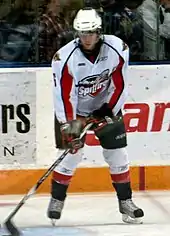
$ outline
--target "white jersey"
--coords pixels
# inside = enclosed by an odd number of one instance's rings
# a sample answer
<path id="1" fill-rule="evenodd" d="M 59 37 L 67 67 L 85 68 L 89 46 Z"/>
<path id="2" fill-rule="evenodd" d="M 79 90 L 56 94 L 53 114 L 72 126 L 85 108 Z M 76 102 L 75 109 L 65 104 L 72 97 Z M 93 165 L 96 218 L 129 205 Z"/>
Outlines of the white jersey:
<path id="1" fill-rule="evenodd" d="M 127 45 L 120 39 L 115 36 L 108 35 L 104 35 L 104 39 L 99 54 L 94 63 L 93 63 L 85 57 L 79 46 L 78 39 L 72 41 L 60 49 L 54 56 L 52 62 L 52 67 L 54 82 L 54 103 L 56 118 L 61 122 L 65 122 L 69 120 L 76 119 L 76 115 L 87 116 L 93 111 L 100 108 L 103 103 L 109 103 L 109 106 L 112 108 L 115 115 L 120 111 L 127 97 L 127 72 L 129 57 L 129 51 Z"/>

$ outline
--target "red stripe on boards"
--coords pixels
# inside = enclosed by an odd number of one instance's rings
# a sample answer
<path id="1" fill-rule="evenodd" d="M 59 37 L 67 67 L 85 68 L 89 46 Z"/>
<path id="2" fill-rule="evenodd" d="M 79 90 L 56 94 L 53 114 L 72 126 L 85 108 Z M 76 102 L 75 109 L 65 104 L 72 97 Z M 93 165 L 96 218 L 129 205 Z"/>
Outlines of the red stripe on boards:
<path id="1" fill-rule="evenodd" d="M 144 166 L 140 166 L 139 169 L 139 189 L 140 191 L 144 191 L 145 189 L 145 167 Z"/>

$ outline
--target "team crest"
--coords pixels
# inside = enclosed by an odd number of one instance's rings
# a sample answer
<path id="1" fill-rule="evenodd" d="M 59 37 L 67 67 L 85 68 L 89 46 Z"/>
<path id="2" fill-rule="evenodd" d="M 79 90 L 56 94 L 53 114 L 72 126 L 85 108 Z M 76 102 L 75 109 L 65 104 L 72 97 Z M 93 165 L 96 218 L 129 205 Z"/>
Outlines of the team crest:
<path id="1" fill-rule="evenodd" d="M 124 51 L 128 49 L 128 45 L 123 41 L 123 49 L 122 50 Z"/>
<path id="2" fill-rule="evenodd" d="M 60 61 L 61 60 L 58 52 L 56 52 L 53 57 L 53 60 L 56 61 Z"/>
<path id="3" fill-rule="evenodd" d="M 89 76 L 80 81 L 79 82 L 77 86 L 78 88 L 78 94 L 83 97 L 89 95 L 87 96 L 95 97 L 101 92 L 102 92 L 105 87 L 108 86 L 109 80 L 109 70 L 107 69 L 100 74 L 95 75 L 91 76 Z"/>

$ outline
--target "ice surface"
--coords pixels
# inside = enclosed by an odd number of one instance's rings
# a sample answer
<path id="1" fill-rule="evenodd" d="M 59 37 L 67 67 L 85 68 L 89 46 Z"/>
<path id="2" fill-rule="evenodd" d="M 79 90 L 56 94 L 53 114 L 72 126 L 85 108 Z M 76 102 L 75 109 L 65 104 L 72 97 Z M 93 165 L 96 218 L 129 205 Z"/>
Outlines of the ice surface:
<path id="1" fill-rule="evenodd" d="M 124 224 L 121 220 L 121 215 L 118 210 L 118 205 L 115 193 L 97 194 L 81 194 L 75 195 L 69 194 L 65 205 L 62 217 L 57 223 L 55 227 L 51 226 L 51 222 L 46 215 L 46 211 L 50 196 L 48 195 L 37 195 L 29 199 L 23 207 L 18 212 L 14 219 L 15 224 L 17 225 L 22 232 L 24 236 L 87 236 L 137 236 L 170 236 L 170 192 L 166 191 L 164 192 L 146 192 L 134 193 L 134 202 L 144 210 L 145 214 L 143 225 L 130 225 Z M 2 196 L 0 198 L 0 221 L 2 224 L 4 220 L 23 196 Z M 7 233 L 1 227 L 0 232 L 0 236 Z"/>

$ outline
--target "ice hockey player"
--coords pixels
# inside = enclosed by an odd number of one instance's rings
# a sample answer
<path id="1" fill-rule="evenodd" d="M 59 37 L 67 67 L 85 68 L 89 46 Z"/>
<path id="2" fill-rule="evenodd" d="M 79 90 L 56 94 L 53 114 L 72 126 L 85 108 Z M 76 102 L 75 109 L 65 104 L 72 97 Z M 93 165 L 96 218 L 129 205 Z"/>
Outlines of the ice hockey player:
<path id="1" fill-rule="evenodd" d="M 94 9 L 90 8 L 85 8 L 78 11 L 73 23 L 73 26 L 77 34 L 77 38 L 60 49 L 54 56 L 52 62 L 52 67 L 54 83 L 53 89 L 55 117 L 55 127 L 56 147 L 60 150 L 68 148 L 72 150 L 56 168 L 52 175 L 51 198 L 48 209 L 47 214 L 50 219 L 60 219 L 62 211 L 67 194 L 67 190 L 75 170 L 81 160 L 83 148 L 83 140 L 79 139 L 82 129 L 89 120 L 93 120 L 94 124 L 92 128 L 98 138 L 103 149 L 103 155 L 105 160 L 109 165 L 112 182 L 117 194 L 119 206 L 119 210 L 122 215 L 122 220 L 127 223 L 139 223 L 144 214 L 143 210 L 135 205 L 132 200 L 132 191 L 130 183 L 129 163 L 126 148 L 127 144 L 126 133 L 122 116 L 122 110 L 127 94 L 127 74 L 129 55 L 129 50 L 127 45 L 120 39 L 115 36 L 109 35 L 102 35 L 102 22 L 100 17 Z"/>

